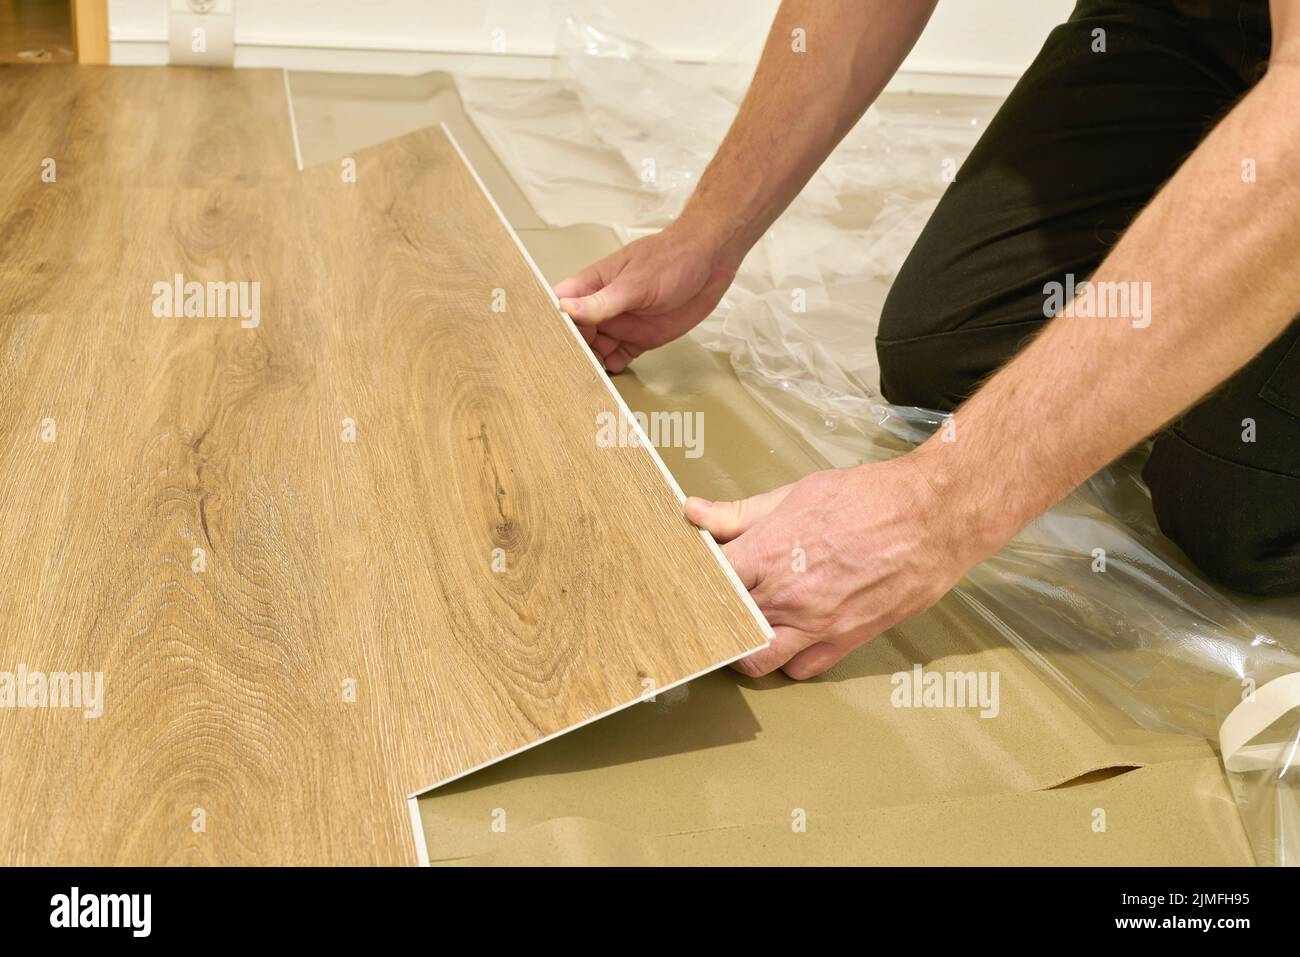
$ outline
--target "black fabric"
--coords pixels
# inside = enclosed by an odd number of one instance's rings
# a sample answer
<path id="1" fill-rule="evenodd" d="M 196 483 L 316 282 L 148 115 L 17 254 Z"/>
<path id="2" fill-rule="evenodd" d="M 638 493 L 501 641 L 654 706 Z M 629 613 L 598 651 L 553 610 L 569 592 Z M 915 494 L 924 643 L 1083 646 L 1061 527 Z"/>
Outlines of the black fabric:
<path id="1" fill-rule="evenodd" d="M 900 271 L 883 309 L 877 342 L 883 394 L 891 402 L 949 411 L 956 407 L 1044 325 L 1044 285 L 1091 275 L 1131 221 L 1217 122 L 1264 74 L 1271 41 L 1267 0 L 1082 0 L 1066 23 L 1056 29 L 963 165 Z M 1300 591 L 1300 326 L 1298 321 L 1245 368 L 1156 439 L 1145 472 L 1160 527 L 1213 581 L 1263 595 Z M 1105 30 L 1105 52 L 1095 52 L 1096 30 Z"/>

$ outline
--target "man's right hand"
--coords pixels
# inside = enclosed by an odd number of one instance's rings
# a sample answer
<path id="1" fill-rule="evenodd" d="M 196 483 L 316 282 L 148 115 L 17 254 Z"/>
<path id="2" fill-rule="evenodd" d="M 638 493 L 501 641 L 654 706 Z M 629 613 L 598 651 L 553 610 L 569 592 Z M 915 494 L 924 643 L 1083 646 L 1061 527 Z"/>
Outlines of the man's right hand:
<path id="1" fill-rule="evenodd" d="M 767 230 L 884 87 L 923 30 L 938 0 L 898 3 L 891 0 L 782 0 L 753 80 L 733 124 L 677 221 L 661 233 L 634 242 L 554 287 L 562 309 L 571 316 L 608 372 L 619 372 L 644 351 L 662 345 L 684 334 L 712 312 L 729 286 L 746 252 Z M 817 55 L 807 56 L 790 41 L 793 35 L 815 37 Z"/>
<path id="2" fill-rule="evenodd" d="M 618 373 L 644 351 L 656 348 L 686 333 L 712 312 L 733 280 L 740 260 L 722 252 L 717 244 L 686 232 L 688 226 L 675 224 L 657 234 L 639 239 L 555 286 L 561 309 L 572 317 L 587 342 L 609 372 Z"/>

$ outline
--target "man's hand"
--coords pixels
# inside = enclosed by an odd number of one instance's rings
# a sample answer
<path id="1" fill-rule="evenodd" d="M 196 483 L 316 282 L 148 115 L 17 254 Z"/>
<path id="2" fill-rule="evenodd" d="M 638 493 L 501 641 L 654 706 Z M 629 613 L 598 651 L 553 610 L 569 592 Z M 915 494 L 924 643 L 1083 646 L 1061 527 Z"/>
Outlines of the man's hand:
<path id="1" fill-rule="evenodd" d="M 638 354 L 679 337 L 706 317 L 719 302 L 744 257 L 878 95 L 918 38 L 937 0 L 917 0 L 904 4 L 886 0 L 782 0 L 756 73 L 731 129 L 702 177 L 680 218 L 660 234 L 637 241 L 554 287 L 562 309 L 575 320 L 589 345 L 610 372 L 621 372 Z M 817 55 L 806 55 L 791 48 L 793 30 L 815 40 Z"/>
<path id="2" fill-rule="evenodd" d="M 710 314 L 732 282 L 740 259 L 727 256 L 701 235 L 690 235 L 689 227 L 679 223 L 655 235 L 639 239 L 554 287 L 562 309 L 572 317 L 589 345 L 611 373 L 622 372 L 635 357 L 683 335 Z"/>
<path id="3" fill-rule="evenodd" d="M 713 534 L 776 633 L 771 646 L 734 664 L 743 673 L 759 677 L 782 667 L 791 678 L 804 679 L 824 672 L 855 648 L 932 605 L 974 565 L 1003 544 L 998 535 L 981 541 L 976 527 L 952 521 L 961 508 L 942 507 L 941 492 L 929 481 L 924 452 L 882 463 L 815 473 L 793 484 L 735 503 L 710 503 L 694 497 L 686 502 L 686 517 Z"/>

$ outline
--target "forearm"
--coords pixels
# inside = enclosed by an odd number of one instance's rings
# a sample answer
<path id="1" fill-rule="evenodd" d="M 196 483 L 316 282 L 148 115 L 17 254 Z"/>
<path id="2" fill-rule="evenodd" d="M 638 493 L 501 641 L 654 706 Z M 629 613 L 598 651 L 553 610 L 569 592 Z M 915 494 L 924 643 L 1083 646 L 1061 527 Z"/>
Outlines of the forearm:
<path id="1" fill-rule="evenodd" d="M 828 155 L 874 101 L 912 47 L 929 18 L 938 0 L 784 0 L 775 18 L 751 86 L 731 128 L 678 222 L 702 233 L 738 261 L 791 202 Z M 796 28 L 803 31 L 805 51 L 794 50 Z"/>
<path id="2" fill-rule="evenodd" d="M 1142 213 L 1092 277 L 1095 290 L 1105 283 L 1150 284 L 1149 315 L 1094 318 L 1065 314 L 1051 320 L 1036 340 L 985 384 L 956 414 L 954 426 L 937 434 L 915 453 L 942 499 L 989 552 L 1097 470 L 1177 416 L 1239 369 L 1285 329 L 1300 310 L 1300 276 L 1295 255 L 1300 246 L 1300 139 L 1300 67 L 1276 57 L 1268 75 L 1215 129 Z M 1254 161 L 1258 181 L 1244 181 L 1243 161 Z"/>

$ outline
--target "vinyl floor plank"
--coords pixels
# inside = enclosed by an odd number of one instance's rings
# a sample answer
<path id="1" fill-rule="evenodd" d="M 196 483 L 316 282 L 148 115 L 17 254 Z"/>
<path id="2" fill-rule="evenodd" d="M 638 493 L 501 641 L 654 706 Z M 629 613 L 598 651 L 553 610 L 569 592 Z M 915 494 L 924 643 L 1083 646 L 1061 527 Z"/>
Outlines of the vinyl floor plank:
<path id="1" fill-rule="evenodd" d="M 0 859 L 7 863 L 413 863 L 417 855 L 407 797 L 763 646 L 766 630 L 707 540 L 689 525 L 651 450 L 597 443 L 597 415 L 620 412 L 615 398 L 442 130 L 431 128 L 355 154 L 355 182 L 336 164 L 296 171 L 279 72 L 0 68 L 0 221 L 6 223 L 0 269 L 0 597 L 0 706 L 19 673 L 103 675 L 102 714 L 66 707 L 0 707 Z M 155 284 L 177 276 L 204 283 L 259 283 L 258 318 L 159 315 Z M 40 181 L 40 156 L 60 161 L 56 182 Z"/>

